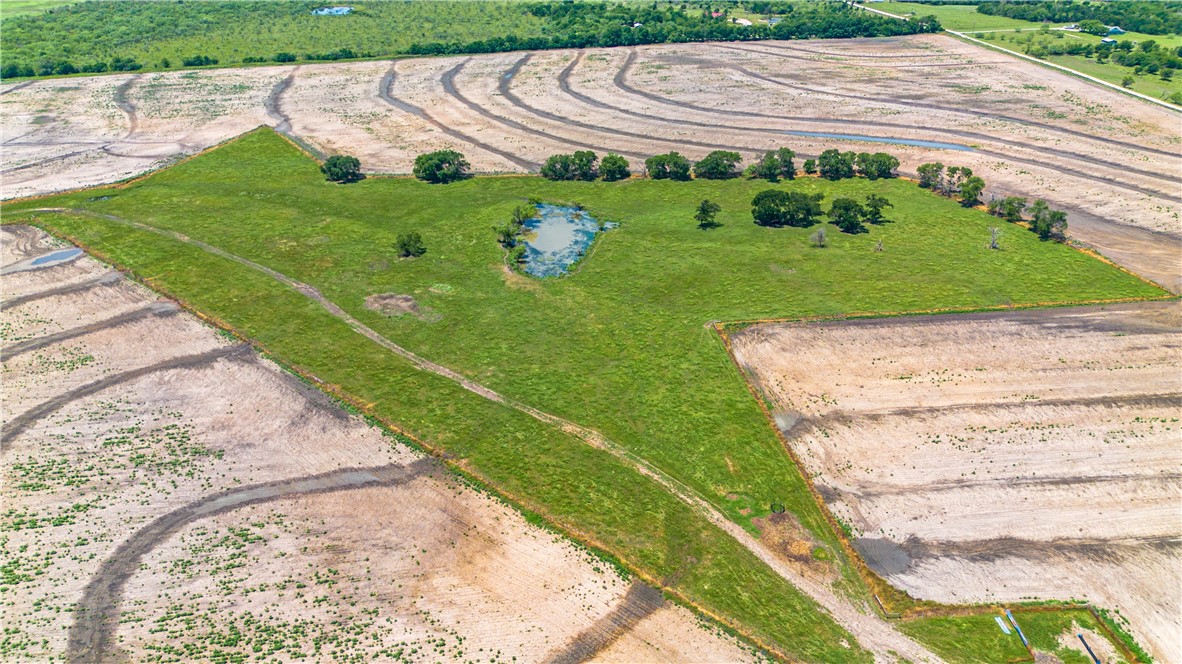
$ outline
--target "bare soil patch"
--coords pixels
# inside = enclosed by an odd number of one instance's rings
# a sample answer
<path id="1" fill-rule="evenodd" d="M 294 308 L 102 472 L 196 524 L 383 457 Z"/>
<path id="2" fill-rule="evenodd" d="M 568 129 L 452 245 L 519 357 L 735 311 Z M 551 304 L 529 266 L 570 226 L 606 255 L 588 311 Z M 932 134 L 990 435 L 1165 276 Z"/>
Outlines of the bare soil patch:
<path id="1" fill-rule="evenodd" d="M 371 295 L 366 298 L 366 307 L 384 314 L 389 315 L 418 314 L 420 309 L 413 296 L 388 293 L 377 295 Z"/>
<path id="2" fill-rule="evenodd" d="M 155 293 L 126 281 L 60 293 L 62 286 L 109 273 L 109 269 L 86 256 L 70 264 L 0 277 L 4 293 L 45 294 L 0 311 L 5 338 L 37 341 L 71 329 L 85 332 L 3 361 L 4 426 L 55 400 L 56 408 L 28 421 L 20 432 L 4 438 L 0 554 L 8 573 L 0 614 L 6 629 L 4 658 L 39 660 L 206 660 L 265 652 L 280 660 L 350 661 L 462 659 L 540 661 L 615 611 L 628 593 L 630 582 L 571 542 L 527 523 L 521 515 L 333 404 L 326 397 L 250 351 L 244 352 L 187 313 L 148 317 L 109 327 L 96 326 L 120 311 L 134 311 L 156 301 Z M 645 647 L 717 661 L 749 661 L 754 655 L 731 638 L 709 631 L 686 610 L 665 604 L 670 629 L 646 636 Z M 41 252 L 54 244 L 37 230 L 5 227 L 1 266 Z M 185 366 L 186 358 L 222 353 L 201 365 Z M 107 381 L 102 390 L 79 389 Z M 162 360 L 172 368 L 152 370 Z"/>
<path id="3" fill-rule="evenodd" d="M 732 337 L 736 358 L 777 413 L 777 422 L 837 516 L 852 527 L 868 563 L 894 584 L 917 597 L 947 602 L 1007 602 L 1038 598 L 1083 599 L 1120 611 L 1139 640 L 1164 661 L 1178 661 L 1178 616 L 1182 614 L 1182 471 L 1177 444 L 1182 431 L 1182 316 L 1177 302 L 1045 310 L 754 326 Z"/>

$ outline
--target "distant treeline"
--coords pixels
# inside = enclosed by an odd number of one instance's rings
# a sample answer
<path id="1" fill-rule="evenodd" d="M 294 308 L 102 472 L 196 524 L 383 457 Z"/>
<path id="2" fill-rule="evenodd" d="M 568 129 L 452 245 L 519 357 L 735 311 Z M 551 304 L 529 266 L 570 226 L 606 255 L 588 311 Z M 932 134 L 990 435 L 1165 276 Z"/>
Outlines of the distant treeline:
<path id="1" fill-rule="evenodd" d="M 1160 35 L 1182 32 L 1182 1 L 1135 1 L 1117 0 L 1106 2 L 1078 2 L 1062 0 L 982 2 L 977 7 L 978 13 L 1036 22 L 1047 22 L 1065 23 L 1097 20 L 1108 26 L 1119 26 L 1125 30 Z"/>
<path id="2" fill-rule="evenodd" d="M 248 0 L 197 2 L 142 2 L 118 0 L 84 3 L 4 20 L 5 53 L 0 78 L 166 69 L 224 64 L 337 60 L 403 55 L 466 54 L 542 49 L 600 47 L 680 42 L 891 36 L 940 31 L 934 16 L 905 21 L 861 11 L 839 1 L 794 2 L 763 0 L 724 4 L 703 2 L 497 2 L 492 0 L 418 3 L 410 2 L 369 3 L 342 17 L 312 16 L 311 10 L 323 4 L 301 0 L 283 3 Z M 730 11 L 737 10 L 776 17 L 774 22 L 744 26 L 731 22 Z"/>

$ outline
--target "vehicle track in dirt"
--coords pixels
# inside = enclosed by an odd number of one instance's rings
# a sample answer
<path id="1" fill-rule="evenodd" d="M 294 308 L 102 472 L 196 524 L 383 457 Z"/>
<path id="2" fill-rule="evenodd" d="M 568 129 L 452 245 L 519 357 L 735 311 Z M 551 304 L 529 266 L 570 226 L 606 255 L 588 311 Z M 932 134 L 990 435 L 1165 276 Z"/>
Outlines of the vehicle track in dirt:
<path id="1" fill-rule="evenodd" d="M 118 271 L 112 271 L 98 277 L 73 284 L 69 284 L 41 291 L 19 296 L 0 302 L 0 310 L 7 309 L 18 306 L 41 299 L 84 291 L 101 286 L 112 285 L 121 281 L 123 277 Z"/>
<path id="2" fill-rule="evenodd" d="M 276 121 L 274 128 L 279 133 L 290 135 L 292 130 L 291 117 L 282 110 L 282 96 L 292 84 L 300 67 L 296 66 L 291 69 L 287 76 L 275 84 L 264 101 L 265 112 Z"/>
<path id="3" fill-rule="evenodd" d="M 22 433 L 32 424 L 72 402 L 120 384 L 154 373 L 169 370 L 195 367 L 214 362 L 218 360 L 234 358 L 243 354 L 251 348 L 249 344 L 238 344 L 201 353 L 181 356 L 150 365 L 107 376 L 69 391 L 39 404 L 15 417 L 0 428 L 0 452 L 7 450 L 14 438 Z"/>
<path id="4" fill-rule="evenodd" d="M 537 171 L 542 164 L 524 158 L 508 151 L 502 150 L 453 128 L 440 121 L 427 113 L 420 107 L 409 103 L 393 95 L 391 91 L 397 76 L 396 61 L 379 82 L 378 91 L 379 98 L 393 107 L 420 118 L 429 123 L 448 136 L 470 144 L 497 156 L 527 171 Z"/>
<path id="5" fill-rule="evenodd" d="M 622 599 L 612 610 L 555 652 L 546 657 L 547 664 L 578 664 L 589 661 L 635 627 L 642 620 L 655 612 L 666 603 L 661 591 L 635 580 Z"/>
<path id="6" fill-rule="evenodd" d="M 30 80 L 15 85 L 9 88 L 0 91 L 0 96 L 1 96 L 23 89 L 32 85 L 37 82 L 34 80 Z"/>
<path id="7" fill-rule="evenodd" d="M 163 316 L 175 314 L 180 311 L 178 306 L 170 302 L 155 302 L 146 306 L 102 320 L 77 327 L 23 341 L 0 349 L 0 356 L 6 361 L 25 353 L 82 336 L 93 332 L 123 325 L 150 316 Z"/>
<path id="8" fill-rule="evenodd" d="M 810 116 L 777 115 L 761 113 L 714 109 L 675 100 L 635 89 L 618 76 L 614 84 L 624 92 L 642 96 L 646 99 L 683 110 L 691 110 L 723 116 L 731 115 L 781 121 L 805 122 L 811 124 L 832 124 L 855 128 L 881 127 L 899 130 L 921 129 L 926 132 L 979 141 L 988 141 L 1081 162 L 1090 160 L 1087 156 L 1065 150 L 1023 143 L 977 132 L 931 127 L 926 127 L 872 120 L 856 120 Z M 657 122 L 710 129 L 718 129 L 720 124 L 656 115 L 617 106 L 576 91 L 570 84 L 570 78 L 585 54 L 581 51 L 558 75 L 559 88 L 565 93 L 582 102 L 594 107 Z M 1100 164 L 1116 170 L 1132 172 L 1173 184 L 1176 180 L 1165 174 L 1129 166 Z M 765 135 L 772 133 L 786 134 L 786 129 L 775 127 L 751 127 L 732 125 L 721 125 L 728 131 Z M 1010 160 L 1009 155 L 974 147 L 975 152 Z M 1058 166 L 1031 161 L 1049 168 L 1058 168 Z M 862 133 L 874 136 L 873 132 L 862 129 Z M 881 138 L 896 138 L 889 136 L 877 136 Z"/>
<path id="9" fill-rule="evenodd" d="M 124 137 L 127 138 L 136 133 L 138 126 L 138 118 L 135 103 L 129 98 L 129 92 L 140 80 L 143 76 L 138 74 L 129 78 L 117 87 L 114 93 L 113 98 L 115 104 L 126 116 L 128 124 L 128 129 Z"/>
<path id="10" fill-rule="evenodd" d="M 73 664 L 101 663 L 120 659 L 113 649 L 124 588 L 147 554 L 188 525 L 198 520 L 251 505 L 299 496 L 379 486 L 398 486 L 443 467 L 438 461 L 425 457 L 404 465 L 393 464 L 379 467 L 345 469 L 297 478 L 252 485 L 227 491 L 207 497 L 159 517 L 147 524 L 120 545 L 102 564 L 98 572 L 92 577 L 74 611 L 75 620 L 68 633 L 67 660 Z"/>
<path id="11" fill-rule="evenodd" d="M 593 447 L 607 452 L 658 484 L 712 524 L 725 532 L 780 576 L 827 611 L 832 619 L 856 637 L 862 646 L 884 657 L 894 653 L 915 662 L 940 661 L 933 653 L 897 630 L 865 605 L 856 606 L 837 594 L 827 583 L 809 578 L 796 571 L 741 526 L 725 516 L 719 508 L 687 485 L 653 466 L 647 461 L 608 439 L 599 432 L 509 398 L 448 368 L 425 359 L 389 340 L 343 310 L 312 286 L 295 280 L 273 269 L 180 233 L 111 215 L 70 208 L 40 208 L 30 213 L 71 214 L 102 219 L 148 232 L 183 243 L 265 274 L 316 302 L 332 315 L 379 345 L 407 360 L 417 368 L 445 378 L 480 396 L 519 411 L 575 437 Z"/>

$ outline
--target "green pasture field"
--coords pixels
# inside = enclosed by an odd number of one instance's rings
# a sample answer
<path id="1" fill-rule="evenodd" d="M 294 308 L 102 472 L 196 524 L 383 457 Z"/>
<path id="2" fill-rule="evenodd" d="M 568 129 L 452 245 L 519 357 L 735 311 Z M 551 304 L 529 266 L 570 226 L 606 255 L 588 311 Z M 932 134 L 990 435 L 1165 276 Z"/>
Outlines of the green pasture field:
<path id="1" fill-rule="evenodd" d="M 38 14 L 50 9 L 73 4 L 73 0 L 5 0 L 0 5 L 0 20 L 25 15 Z"/>
<path id="2" fill-rule="evenodd" d="M 1022 28 L 1038 28 L 1043 24 L 998 16 L 994 16 L 977 13 L 975 5 L 948 5 L 942 6 L 919 3 L 889 2 L 867 3 L 863 6 L 903 16 L 913 13 L 917 16 L 933 15 L 937 17 L 942 27 L 949 30 L 965 31 Z"/>
<path id="3" fill-rule="evenodd" d="M 899 180 L 829 182 L 810 177 L 776 185 L 749 180 L 675 182 L 634 179 L 616 183 L 550 182 L 535 176 L 483 177 L 436 187 L 406 178 L 372 178 L 349 186 L 327 183 L 312 161 L 268 129 L 260 129 L 214 151 L 128 185 L 3 205 L 5 223 L 29 219 L 23 212 L 38 207 L 83 208 L 183 233 L 311 284 L 335 303 L 391 340 L 522 402 L 593 428 L 685 484 L 753 533 L 773 502 L 783 503 L 833 557 L 840 591 L 863 601 L 868 596 L 799 472 L 707 323 L 768 318 L 919 312 L 1165 296 L 1162 290 L 1069 247 L 1037 240 L 1037 236 Z M 70 237 L 268 349 L 279 359 L 312 374 L 379 417 L 454 458 L 455 463 L 580 539 L 615 555 L 629 567 L 783 653 L 808 661 L 866 661 L 867 652 L 837 645 L 847 634 L 743 548 L 659 486 L 609 455 L 527 417 L 418 370 L 331 317 L 316 304 L 266 276 L 173 240 L 90 216 L 41 214 L 37 224 Z M 492 228 L 529 199 L 582 204 L 594 216 L 621 226 L 604 234 L 573 276 L 539 281 L 508 271 Z M 751 223 L 751 196 L 772 186 L 837 196 L 884 195 L 894 203 L 888 223 L 852 237 L 829 226 L 830 247 L 815 250 L 806 239 L 815 229 L 763 228 Z M 382 293 L 410 294 L 429 315 L 390 317 L 366 308 L 365 297 Z M 396 234 L 420 231 L 428 251 L 419 259 L 398 260 L 393 249 Z M 722 204 L 719 229 L 699 230 L 691 216 L 704 197 Z M 949 625 L 918 626 L 917 637 L 929 643 L 948 637 Z M 1002 251 L 988 250 L 989 226 L 1002 226 Z"/>

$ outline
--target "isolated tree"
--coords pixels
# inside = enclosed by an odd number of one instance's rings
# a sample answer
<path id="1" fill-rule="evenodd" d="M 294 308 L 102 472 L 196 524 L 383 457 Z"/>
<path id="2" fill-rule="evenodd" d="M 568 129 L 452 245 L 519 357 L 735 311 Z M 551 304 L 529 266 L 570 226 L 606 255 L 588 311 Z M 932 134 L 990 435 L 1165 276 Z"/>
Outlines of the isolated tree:
<path id="1" fill-rule="evenodd" d="M 575 179 L 576 172 L 576 168 L 573 156 L 569 154 L 556 154 L 548 157 L 540 170 L 540 175 L 546 179 L 560 181 L 571 180 Z"/>
<path id="2" fill-rule="evenodd" d="M 364 178 L 364 174 L 361 173 L 359 160 L 355 157 L 343 155 L 335 155 L 327 159 L 320 168 L 328 180 L 340 183 L 356 182 Z"/>
<path id="3" fill-rule="evenodd" d="M 921 164 L 917 170 L 919 177 L 919 186 L 939 192 L 943 190 L 944 174 L 944 164 L 937 162 Z"/>
<path id="4" fill-rule="evenodd" d="M 715 227 L 719 225 L 714 216 L 721 210 L 721 206 L 707 199 L 701 202 L 698 207 L 694 218 L 698 223 L 699 228 L 703 229 L 707 229 Z"/>
<path id="5" fill-rule="evenodd" d="M 625 158 L 617 154 L 610 153 L 602 159 L 599 170 L 600 174 L 604 180 L 609 182 L 621 180 L 630 177 L 630 164 Z"/>
<path id="6" fill-rule="evenodd" d="M 994 250 L 1000 250 L 999 240 L 1000 238 L 1000 229 L 997 227 L 990 227 L 990 242 L 987 248 Z"/>
<path id="7" fill-rule="evenodd" d="M 411 232 L 406 234 L 401 234 L 397 236 L 395 246 L 399 256 L 405 258 L 411 258 L 418 257 L 426 253 L 426 249 L 419 232 Z"/>
<path id="8" fill-rule="evenodd" d="M 810 235 L 810 244 L 816 248 L 824 248 L 828 246 L 828 240 L 825 228 L 819 228 L 817 231 Z"/>
<path id="9" fill-rule="evenodd" d="M 696 163 L 693 168 L 695 177 L 703 179 L 729 179 L 738 177 L 739 171 L 737 167 L 741 160 L 741 156 L 738 152 L 717 150 L 710 153 Z"/>
<path id="10" fill-rule="evenodd" d="M 416 157 L 413 172 L 418 179 L 433 183 L 444 184 L 467 178 L 470 165 L 461 153 L 453 150 L 442 150 L 423 154 Z"/>
<path id="11" fill-rule="evenodd" d="M 855 163 L 859 175 L 871 180 L 891 178 L 895 176 L 895 170 L 899 165 L 899 160 L 892 155 L 882 152 L 876 153 L 861 153 L 857 155 Z"/>
<path id="12" fill-rule="evenodd" d="M 752 201 L 752 212 L 756 225 L 779 227 L 780 226 L 807 227 L 813 225 L 821 214 L 820 201 L 824 198 L 823 194 L 807 194 L 797 191 L 784 191 L 771 189 L 758 193 Z"/>
<path id="13" fill-rule="evenodd" d="M 832 223 L 843 232 L 851 234 L 866 232 L 866 229 L 862 222 L 865 211 L 862 205 L 850 198 L 841 197 L 833 200 L 831 207 L 827 215 Z"/>
<path id="14" fill-rule="evenodd" d="M 778 155 L 774 151 L 770 151 L 763 154 L 760 159 L 749 167 L 747 171 L 748 175 L 753 178 L 764 179 L 774 183 L 780 179 L 781 165 Z"/>
<path id="15" fill-rule="evenodd" d="M 688 159 L 674 151 L 666 154 L 656 155 L 646 160 L 646 169 L 651 179 L 668 179 L 682 181 L 690 180 L 690 172 L 691 166 Z"/>
<path id="16" fill-rule="evenodd" d="M 979 198 L 986 185 L 985 181 L 981 177 L 973 175 L 967 178 L 960 184 L 960 194 L 961 204 L 966 207 L 972 207 L 980 202 Z"/>
<path id="17" fill-rule="evenodd" d="M 889 200 L 882 196 L 871 194 L 867 198 L 863 205 L 864 210 L 863 221 L 872 224 L 880 224 L 887 221 L 883 216 L 883 209 L 894 206 Z"/>
<path id="18" fill-rule="evenodd" d="M 835 180 L 854 177 L 855 173 L 854 166 L 857 154 L 853 152 L 841 152 L 835 149 L 831 149 L 823 151 L 818 159 L 817 164 L 818 171 L 823 178 Z"/>

